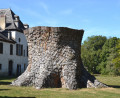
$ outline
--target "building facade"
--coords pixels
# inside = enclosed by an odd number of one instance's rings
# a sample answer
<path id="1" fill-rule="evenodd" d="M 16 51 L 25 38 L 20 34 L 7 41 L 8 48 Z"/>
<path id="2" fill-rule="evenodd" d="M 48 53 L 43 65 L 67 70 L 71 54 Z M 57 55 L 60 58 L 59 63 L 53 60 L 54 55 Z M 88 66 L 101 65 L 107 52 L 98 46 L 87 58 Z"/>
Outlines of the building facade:
<path id="1" fill-rule="evenodd" d="M 22 23 L 19 17 L 20 16 L 15 15 L 13 11 L 10 9 L 0 9 L 0 77 L 1 75 L 8 76 L 12 76 L 14 75 L 19 76 L 26 68 L 28 64 L 28 47 L 26 38 L 23 32 L 27 27 L 28 29 L 28 25 L 27 24 L 25 25 Z"/>

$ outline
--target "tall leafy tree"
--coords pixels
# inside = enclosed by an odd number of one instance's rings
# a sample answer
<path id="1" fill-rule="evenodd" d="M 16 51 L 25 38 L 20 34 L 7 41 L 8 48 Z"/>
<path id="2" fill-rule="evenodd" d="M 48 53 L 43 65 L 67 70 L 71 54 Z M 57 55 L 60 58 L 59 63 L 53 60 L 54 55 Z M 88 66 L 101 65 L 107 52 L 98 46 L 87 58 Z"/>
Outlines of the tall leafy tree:
<path id="1" fill-rule="evenodd" d="M 116 47 L 117 49 L 116 48 L 117 52 L 116 50 L 116 57 L 111 61 L 116 65 L 114 66 L 117 72 L 117 73 L 115 74 L 120 75 L 120 39 L 119 39 Z"/>
<path id="2" fill-rule="evenodd" d="M 100 61 L 100 54 L 102 50 L 102 46 L 103 46 L 107 39 L 105 36 L 90 36 L 92 37 L 88 37 L 86 41 L 85 40 L 83 46 L 82 44 L 81 52 L 82 50 L 81 55 L 84 66 L 86 66 L 87 70 L 92 73 L 99 73 L 98 69 L 97 71 L 97 66 L 99 65 Z"/>
<path id="3" fill-rule="evenodd" d="M 119 75 L 120 71 L 120 41 L 119 39 L 115 37 L 107 39 L 105 36 L 90 36 L 92 37 L 88 37 L 86 41 L 84 41 L 83 45 L 82 43 L 81 51 L 81 55 L 84 66 L 86 66 L 87 70 L 92 73 L 111 74 L 109 75 Z M 119 45 L 118 43 L 119 41 Z"/>
<path id="4" fill-rule="evenodd" d="M 114 65 L 114 63 L 112 63 L 112 60 L 115 58 L 116 54 L 116 47 L 118 39 L 119 38 L 114 37 L 112 38 L 107 39 L 105 43 L 102 48 L 102 51 L 100 56 L 101 62 L 98 67 L 98 69 L 101 71 L 99 72 L 103 74 L 107 74 L 111 73 L 111 71 Z"/>

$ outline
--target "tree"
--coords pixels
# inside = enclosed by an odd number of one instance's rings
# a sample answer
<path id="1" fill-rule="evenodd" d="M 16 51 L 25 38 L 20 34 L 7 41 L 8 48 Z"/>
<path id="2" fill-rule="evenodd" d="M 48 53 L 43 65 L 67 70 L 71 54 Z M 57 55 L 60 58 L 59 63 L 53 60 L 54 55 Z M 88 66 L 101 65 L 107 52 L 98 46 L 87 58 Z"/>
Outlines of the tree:
<path id="1" fill-rule="evenodd" d="M 88 37 L 88 38 L 82 45 L 81 52 L 82 50 L 81 54 L 82 60 L 84 65 L 89 72 L 92 73 L 108 74 L 113 75 L 119 75 L 120 67 L 120 40 L 118 45 L 118 38 L 114 37 L 107 39 L 106 37 L 102 36 L 90 36 L 92 37 Z"/>
<path id="2" fill-rule="evenodd" d="M 119 38 L 114 37 L 112 38 L 107 39 L 107 40 L 104 45 L 103 44 L 102 51 L 100 57 L 101 61 L 100 59 L 101 63 L 98 65 L 98 69 L 99 69 L 101 74 L 113 74 L 114 76 L 115 72 L 115 68 L 113 72 L 114 64 L 112 61 L 116 56 L 116 47 L 118 39 Z"/>
<path id="3" fill-rule="evenodd" d="M 99 68 L 97 68 L 100 62 L 101 62 L 100 59 L 101 61 L 100 56 L 102 49 L 102 48 L 107 39 L 105 36 L 90 36 L 92 37 L 88 37 L 86 41 L 84 41 L 84 43 L 81 48 L 82 53 L 81 51 L 81 57 L 84 65 L 90 73 L 99 73 Z"/>
<path id="4" fill-rule="evenodd" d="M 114 59 L 111 61 L 116 65 L 114 66 L 116 70 L 116 75 L 120 75 L 120 40 L 119 38 L 116 48 L 117 48 L 116 51 L 116 55 Z"/>

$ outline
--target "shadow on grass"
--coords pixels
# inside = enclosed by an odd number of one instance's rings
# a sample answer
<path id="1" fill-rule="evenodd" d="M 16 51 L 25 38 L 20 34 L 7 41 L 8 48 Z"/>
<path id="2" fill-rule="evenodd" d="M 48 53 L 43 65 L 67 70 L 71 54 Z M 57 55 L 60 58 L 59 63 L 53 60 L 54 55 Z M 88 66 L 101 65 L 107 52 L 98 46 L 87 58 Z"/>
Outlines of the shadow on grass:
<path id="1" fill-rule="evenodd" d="M 0 77 L 0 85 L 8 85 L 12 83 L 10 82 L 16 78 L 17 77 L 11 77 L 7 76 L 9 77 Z M 4 80 L 8 80 L 9 81 L 4 81 Z M 2 80 L 2 81 L 1 82 L 1 80 Z"/>
<path id="2" fill-rule="evenodd" d="M 0 96 L 0 98 L 37 98 L 35 97 L 12 97 L 4 96 Z"/>
<path id="3" fill-rule="evenodd" d="M 14 79 L 18 77 L 9 76 L 5 77 L 0 76 L 0 80 L 5 80 Z"/>
<path id="4" fill-rule="evenodd" d="M 120 86 L 116 85 L 107 85 L 110 87 L 116 88 L 120 88 Z"/>
<path id="5" fill-rule="evenodd" d="M 0 89 L 0 91 L 9 90 L 11 89 Z M 1 97 L 0 96 L 0 98 L 1 98 Z"/>
<path id="6" fill-rule="evenodd" d="M 7 85 L 11 84 L 11 82 L 0 82 L 0 85 Z"/>

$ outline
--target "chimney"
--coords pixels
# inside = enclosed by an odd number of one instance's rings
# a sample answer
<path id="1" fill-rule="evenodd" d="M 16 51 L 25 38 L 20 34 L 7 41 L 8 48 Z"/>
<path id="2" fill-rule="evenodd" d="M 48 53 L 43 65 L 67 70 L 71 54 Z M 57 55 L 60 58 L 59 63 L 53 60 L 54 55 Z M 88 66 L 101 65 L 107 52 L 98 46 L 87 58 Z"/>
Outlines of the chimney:
<path id="1" fill-rule="evenodd" d="M 15 15 L 14 14 L 15 19 L 14 22 L 17 28 L 19 28 L 19 16 Z"/>
<path id="2" fill-rule="evenodd" d="M 6 19 L 5 15 L 0 15 L 0 28 L 1 30 L 5 30 L 6 24 Z"/>
<path id="3" fill-rule="evenodd" d="M 24 28 L 27 29 L 29 28 L 29 25 L 28 24 L 24 24 Z"/>

